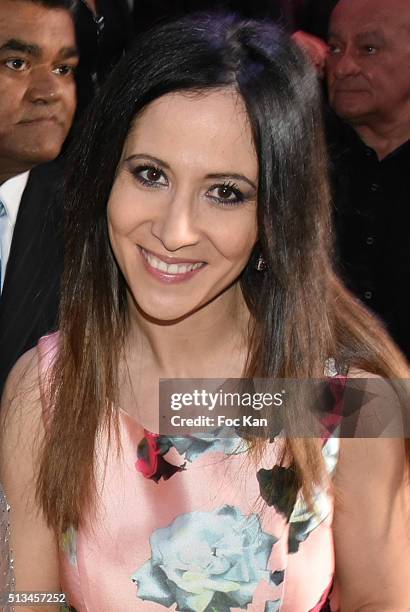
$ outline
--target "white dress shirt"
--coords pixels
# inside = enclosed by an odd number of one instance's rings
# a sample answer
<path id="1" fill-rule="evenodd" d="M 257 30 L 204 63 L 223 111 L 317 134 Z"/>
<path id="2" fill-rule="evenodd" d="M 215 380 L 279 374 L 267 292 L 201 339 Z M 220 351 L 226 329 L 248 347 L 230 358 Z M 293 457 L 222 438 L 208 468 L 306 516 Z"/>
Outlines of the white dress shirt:
<path id="1" fill-rule="evenodd" d="M 28 181 L 29 170 L 4 182 L 0 187 L 0 199 L 3 203 L 6 213 L 0 219 L 0 255 L 1 265 L 0 294 L 3 288 L 4 279 L 15 225 L 22 196 Z"/>

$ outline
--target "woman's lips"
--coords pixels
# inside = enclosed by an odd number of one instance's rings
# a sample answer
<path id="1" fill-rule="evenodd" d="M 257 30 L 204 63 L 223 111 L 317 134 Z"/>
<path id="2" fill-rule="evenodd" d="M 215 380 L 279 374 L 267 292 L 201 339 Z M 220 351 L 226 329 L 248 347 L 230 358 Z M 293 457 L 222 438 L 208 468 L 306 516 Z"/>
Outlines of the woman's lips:
<path id="1" fill-rule="evenodd" d="M 191 278 L 207 265 L 205 262 L 190 260 L 184 260 L 176 258 L 171 258 L 167 257 L 163 259 L 155 255 L 151 252 L 139 247 L 144 265 L 145 269 L 153 276 L 159 280 L 168 283 L 175 283 L 182 282 Z"/>

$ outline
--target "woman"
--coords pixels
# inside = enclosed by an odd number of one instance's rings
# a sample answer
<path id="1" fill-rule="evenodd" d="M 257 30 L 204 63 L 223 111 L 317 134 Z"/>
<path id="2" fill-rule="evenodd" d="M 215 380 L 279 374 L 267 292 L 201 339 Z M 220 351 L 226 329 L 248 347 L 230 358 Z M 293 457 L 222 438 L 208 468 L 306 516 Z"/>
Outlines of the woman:
<path id="1" fill-rule="evenodd" d="M 292 438 L 293 423 L 309 422 L 303 403 L 281 413 L 287 436 L 250 444 L 249 437 L 204 439 L 158 436 L 158 378 L 322 377 L 327 358 L 331 357 L 335 376 L 345 365 L 354 377 L 365 371 L 384 377 L 407 377 L 407 366 L 376 321 L 350 297 L 333 275 L 330 259 L 329 200 L 319 98 L 314 73 L 299 51 L 272 26 L 228 17 L 185 19 L 147 33 L 113 73 L 78 140 L 67 188 L 68 242 L 59 334 L 46 337 L 16 365 L 7 385 L 1 478 L 12 507 L 12 530 L 17 590 L 58 591 L 61 585 L 76 610 L 189 610 L 207 612 L 237 610 L 327 610 L 339 591 L 341 610 L 402 610 L 410 599 L 406 565 L 409 555 L 406 527 L 409 509 L 405 448 L 402 438 L 342 440 L 334 479 L 338 501 L 332 526 L 332 499 L 328 474 L 334 473 L 339 446 L 336 437 Z"/>

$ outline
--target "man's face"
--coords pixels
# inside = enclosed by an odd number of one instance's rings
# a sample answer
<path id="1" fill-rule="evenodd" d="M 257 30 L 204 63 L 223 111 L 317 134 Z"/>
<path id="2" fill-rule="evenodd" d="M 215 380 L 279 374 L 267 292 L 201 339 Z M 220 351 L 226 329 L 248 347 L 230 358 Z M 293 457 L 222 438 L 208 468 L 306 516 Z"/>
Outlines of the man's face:
<path id="1" fill-rule="evenodd" d="M 61 9 L 51 9 L 23 0 L 1 0 L 0 5 L 0 174 L 5 178 L 57 157 L 71 125 L 76 105 L 76 91 L 74 73 L 78 60 L 73 19 L 68 11 Z"/>
<path id="2" fill-rule="evenodd" d="M 329 41 L 330 50 L 327 62 L 327 72 L 329 96 L 331 106 L 340 117 L 353 124 L 387 123 L 400 121 L 401 117 L 408 122 L 410 107 L 410 0 L 341 0 L 334 11 L 330 22 Z"/>

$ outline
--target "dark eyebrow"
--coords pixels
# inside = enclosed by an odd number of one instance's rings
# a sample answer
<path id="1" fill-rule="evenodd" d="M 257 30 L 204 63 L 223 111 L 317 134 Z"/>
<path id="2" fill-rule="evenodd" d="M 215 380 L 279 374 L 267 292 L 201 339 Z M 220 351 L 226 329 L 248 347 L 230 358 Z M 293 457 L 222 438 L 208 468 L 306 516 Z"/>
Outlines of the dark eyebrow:
<path id="1" fill-rule="evenodd" d="M 22 52 L 35 57 L 41 57 L 41 49 L 38 45 L 29 43 L 22 40 L 16 39 L 10 39 L 6 42 L 0 46 L 0 51 L 4 50 Z"/>
<path id="2" fill-rule="evenodd" d="M 252 188 L 256 190 L 256 185 L 244 175 L 235 173 L 231 173 L 215 173 L 209 174 L 204 178 L 211 179 L 233 179 L 243 181 L 249 184 Z M 134 154 L 125 159 L 125 162 L 127 162 L 140 159 L 149 160 L 158 165 L 166 169 L 170 169 L 170 166 L 165 162 L 157 158 L 150 155 L 142 154 Z"/>
<path id="3" fill-rule="evenodd" d="M 356 43 L 361 44 L 368 42 L 369 38 L 373 39 L 378 43 L 386 43 L 386 39 L 383 34 L 380 30 L 370 30 L 366 31 L 362 31 L 355 35 L 355 39 Z M 336 32 L 329 31 L 328 36 L 328 40 L 335 39 L 337 40 L 340 39 L 340 35 Z"/>
<path id="4" fill-rule="evenodd" d="M 73 58 L 79 58 L 79 54 L 77 48 L 75 47 L 64 47 L 59 51 L 59 55 L 63 61 L 64 60 L 65 60 Z"/>
<path id="5" fill-rule="evenodd" d="M 360 33 L 355 37 L 357 42 L 365 42 L 370 38 L 372 38 L 379 42 L 385 42 L 385 38 L 381 31 L 373 30 L 372 31 L 368 30 L 370 31 L 365 31 Z"/>
<path id="6" fill-rule="evenodd" d="M 24 53 L 31 56 L 36 58 L 40 58 L 42 54 L 42 50 L 40 46 L 18 39 L 10 39 L 6 42 L 0 46 L 0 51 L 14 51 Z M 78 57 L 78 52 L 75 46 L 71 46 L 69 47 L 64 47 L 59 51 L 59 55 L 62 60 L 64 60 Z"/>
<path id="7" fill-rule="evenodd" d="M 158 165 L 164 168 L 169 170 L 170 166 L 165 162 L 161 160 L 160 159 L 147 154 L 134 154 L 125 159 L 124 161 L 127 162 L 134 160 L 142 159 L 149 160 Z"/>
<path id="8" fill-rule="evenodd" d="M 256 185 L 249 179 L 245 176 L 241 174 L 233 173 L 216 173 L 214 174 L 210 174 L 206 176 L 206 178 L 213 179 L 232 179 L 246 182 L 248 184 L 254 189 L 256 190 Z"/>

